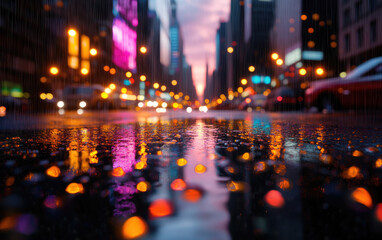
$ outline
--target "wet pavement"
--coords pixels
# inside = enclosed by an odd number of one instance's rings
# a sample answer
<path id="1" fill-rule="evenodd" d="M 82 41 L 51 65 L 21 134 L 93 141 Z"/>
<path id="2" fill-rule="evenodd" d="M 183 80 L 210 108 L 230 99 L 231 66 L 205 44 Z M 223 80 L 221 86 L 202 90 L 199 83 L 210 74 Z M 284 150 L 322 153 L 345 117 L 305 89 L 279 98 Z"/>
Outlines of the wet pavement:
<path id="1" fill-rule="evenodd" d="M 291 113 L 278 114 L 235 112 L 225 112 L 191 113 L 171 111 L 165 114 L 150 112 L 132 113 L 128 112 L 95 113 L 36 116 L 22 116 L 10 115 L 0 119 L 0 239 L 250 239 L 382 239 L 382 190 L 381 186 L 382 166 L 382 117 L 377 114 L 362 114 L 340 113 L 330 115 Z"/>

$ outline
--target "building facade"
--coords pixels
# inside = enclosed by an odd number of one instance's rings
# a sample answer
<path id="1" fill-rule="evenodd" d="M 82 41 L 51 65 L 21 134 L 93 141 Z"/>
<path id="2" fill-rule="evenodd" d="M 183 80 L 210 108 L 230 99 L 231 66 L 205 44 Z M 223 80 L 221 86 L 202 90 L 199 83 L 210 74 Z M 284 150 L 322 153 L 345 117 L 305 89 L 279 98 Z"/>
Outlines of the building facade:
<path id="1" fill-rule="evenodd" d="M 338 0 L 339 32 L 338 36 L 339 38 L 339 57 L 341 64 L 341 69 L 344 71 L 348 71 L 367 60 L 374 57 L 382 56 L 382 0 Z"/>

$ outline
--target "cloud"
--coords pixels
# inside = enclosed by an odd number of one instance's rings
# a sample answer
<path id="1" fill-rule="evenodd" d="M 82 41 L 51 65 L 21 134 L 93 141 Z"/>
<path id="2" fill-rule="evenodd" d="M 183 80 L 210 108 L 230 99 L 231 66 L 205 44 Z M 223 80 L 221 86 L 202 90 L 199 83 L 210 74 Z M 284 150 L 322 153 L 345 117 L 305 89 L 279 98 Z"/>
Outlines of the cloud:
<path id="1" fill-rule="evenodd" d="M 227 20 L 229 15 L 230 7 L 230 0 L 177 0 L 178 6 L 177 13 L 182 30 L 184 42 L 184 50 L 188 62 L 193 68 L 193 75 L 194 83 L 198 91 L 198 96 L 202 95 L 205 85 L 205 70 L 206 60 L 208 60 L 211 72 L 215 65 L 215 55 L 216 47 L 215 43 L 216 35 L 216 31 L 218 28 L 221 20 Z"/>

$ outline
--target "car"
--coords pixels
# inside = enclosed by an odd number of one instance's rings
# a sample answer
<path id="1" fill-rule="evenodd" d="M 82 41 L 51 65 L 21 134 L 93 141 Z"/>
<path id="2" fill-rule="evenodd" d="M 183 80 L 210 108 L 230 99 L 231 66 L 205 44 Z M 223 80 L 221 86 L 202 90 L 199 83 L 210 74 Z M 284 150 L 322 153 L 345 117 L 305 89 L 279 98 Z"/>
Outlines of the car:
<path id="1" fill-rule="evenodd" d="M 305 106 L 310 109 L 314 107 L 320 111 L 325 112 L 329 112 L 342 109 L 377 109 L 382 110 L 382 57 L 378 57 L 369 60 L 358 66 L 345 77 L 343 78 L 333 78 L 312 82 L 305 93 Z"/>
<path id="2" fill-rule="evenodd" d="M 301 91 L 293 89 L 293 88 L 285 86 L 274 89 L 271 92 L 267 97 L 267 99 L 265 105 L 265 110 L 270 111 L 293 111 L 302 109 L 303 103 L 303 97 L 301 93 Z"/>
<path id="3" fill-rule="evenodd" d="M 101 85 L 73 85 L 67 86 L 63 89 L 59 100 L 63 102 L 64 109 L 76 109 L 80 108 L 95 109 L 101 109 L 105 101 L 101 98 L 101 94 L 104 89 Z"/>
<path id="4" fill-rule="evenodd" d="M 246 110 L 249 108 L 256 110 L 264 109 L 267 97 L 262 94 L 256 94 L 248 97 L 238 106 L 239 110 Z"/>

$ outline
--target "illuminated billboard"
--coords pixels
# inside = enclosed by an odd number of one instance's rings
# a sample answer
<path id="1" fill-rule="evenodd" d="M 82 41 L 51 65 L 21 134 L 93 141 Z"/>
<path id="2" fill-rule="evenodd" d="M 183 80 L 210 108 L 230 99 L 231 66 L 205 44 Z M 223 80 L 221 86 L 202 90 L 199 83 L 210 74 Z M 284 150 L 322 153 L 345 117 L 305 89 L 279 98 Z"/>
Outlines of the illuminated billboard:
<path id="1" fill-rule="evenodd" d="M 133 27 L 137 27 L 138 25 L 138 1 L 136 0 L 114 0 L 113 3 L 114 6 L 113 13 L 115 17 L 121 17 L 129 23 Z"/>
<path id="2" fill-rule="evenodd" d="M 131 69 L 136 69 L 136 46 L 137 36 L 136 31 L 132 29 L 127 25 L 123 19 L 119 18 L 115 18 L 113 22 L 113 63 L 119 67 L 126 70 Z"/>

